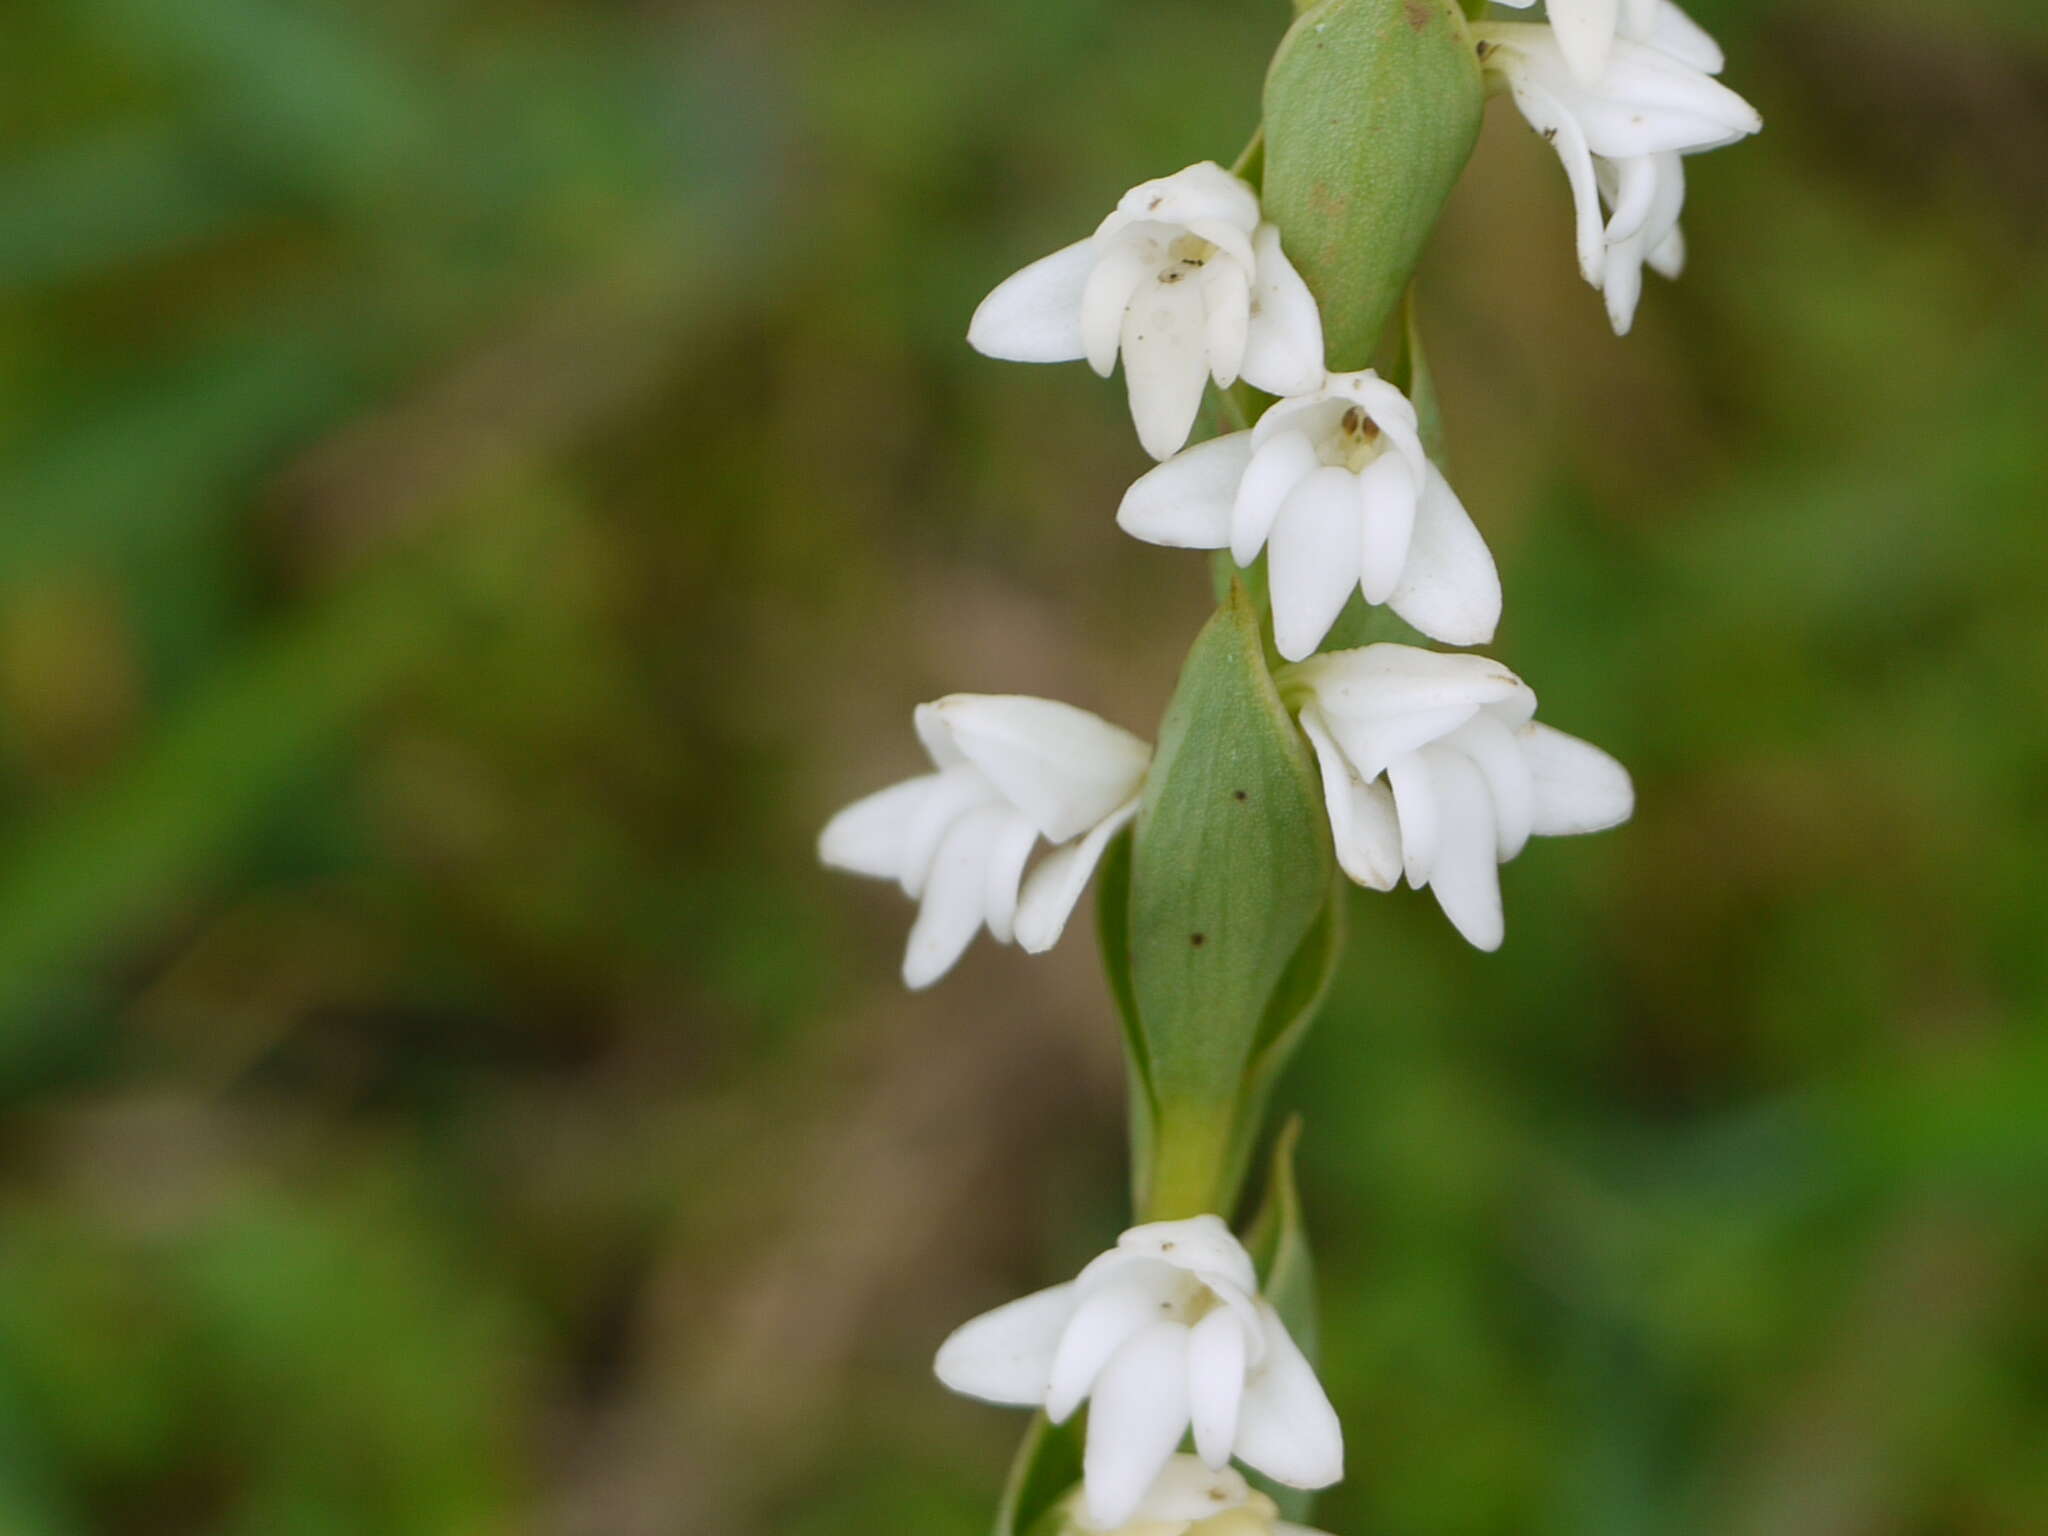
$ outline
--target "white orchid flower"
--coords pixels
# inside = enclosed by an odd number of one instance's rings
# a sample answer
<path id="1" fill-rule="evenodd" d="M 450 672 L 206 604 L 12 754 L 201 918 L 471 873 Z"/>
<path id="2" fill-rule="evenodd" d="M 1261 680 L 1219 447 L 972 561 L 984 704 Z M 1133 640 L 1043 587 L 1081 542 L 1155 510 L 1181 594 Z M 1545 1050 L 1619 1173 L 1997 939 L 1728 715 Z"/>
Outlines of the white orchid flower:
<path id="1" fill-rule="evenodd" d="M 1145 474 L 1125 494 L 1117 516 L 1121 528 L 1147 542 L 1181 548 L 1228 548 L 1241 567 L 1266 548 L 1276 646 L 1289 661 L 1309 656 L 1327 633 L 1355 588 L 1371 603 L 1384 604 L 1430 637 L 1459 646 L 1490 641 L 1501 613 L 1501 587 L 1492 556 L 1457 496 L 1422 448 L 1414 407 L 1396 387 L 1368 371 L 1328 376 L 1317 389 L 1274 403 L 1253 428 L 1200 443 Z"/>
<path id="2" fill-rule="evenodd" d="M 1724 65 L 1723 54 L 1715 40 L 1671 0 L 1547 0 L 1546 13 L 1564 57 L 1582 82 L 1597 82 L 1609 64 L 1617 38 L 1647 44 L 1708 74 L 1718 74 Z M 1537 0 L 1496 0 L 1505 7 L 1527 10 Z"/>
<path id="3" fill-rule="evenodd" d="M 1132 416 L 1142 445 L 1156 459 L 1164 459 L 1186 443 L 1208 378 L 1225 388 L 1241 377 L 1269 394 L 1284 395 L 1313 387 L 1324 370 L 1321 325 L 1314 298 L 1282 250 L 1277 227 L 1261 221 L 1258 198 L 1248 184 L 1210 161 L 1132 188 L 1090 237 L 1047 256 L 1009 277 L 983 300 L 969 325 L 968 342 L 989 357 L 1030 362 L 1086 360 L 1106 378 L 1121 351 Z"/>
<path id="4" fill-rule="evenodd" d="M 1133 1227 L 1071 1282 L 1026 1296 L 966 1323 L 944 1342 L 935 1361 L 938 1377 L 955 1391 L 1005 1405 L 1042 1407 L 1056 1424 L 1091 1400 L 1084 1457 L 1084 1509 L 1095 1530 L 1115 1530 L 1129 1522 L 1190 1428 L 1202 1463 L 1220 1469 L 1233 1456 L 1282 1484 L 1305 1488 L 1325 1487 L 1342 1476 L 1342 1437 L 1336 1416 L 1310 1365 L 1269 1303 L 1259 1296 L 1251 1258 L 1218 1216 Z"/>
<path id="5" fill-rule="evenodd" d="M 915 728 L 937 771 L 881 790 L 840 811 L 820 835 L 819 856 L 828 866 L 899 882 L 906 894 L 921 901 L 903 962 L 903 979 L 912 989 L 928 986 L 949 970 L 980 928 L 1036 954 L 1053 946 L 1112 835 L 1134 816 L 1152 749 L 1130 733 L 1070 704 L 1029 697 L 957 694 L 917 707 Z M 1026 875 L 1026 864 L 1041 837 L 1053 846 Z"/>
<path id="6" fill-rule="evenodd" d="M 1517 856 L 1531 835 L 1569 835 L 1611 828 L 1631 816 L 1635 795 L 1623 765 L 1591 744 L 1533 721 L 1536 696 L 1515 674 L 1488 658 L 1383 643 L 1319 656 L 1282 671 L 1276 680 L 1316 751 L 1338 859 L 1350 879 L 1371 889 L 1390 890 L 1404 874 L 1413 889 L 1429 888 L 1458 932 L 1482 951 L 1498 949 L 1505 933 L 1497 866 Z"/>
<path id="7" fill-rule="evenodd" d="M 1760 130 L 1763 122 L 1753 107 L 1692 61 L 1702 50 L 1677 55 L 1648 44 L 1617 38 L 1605 67 L 1590 83 L 1568 64 L 1557 31 L 1534 23 L 1496 23 L 1475 28 L 1486 73 L 1509 90 L 1525 120 L 1551 143 L 1565 169 L 1574 199 L 1577 254 L 1585 280 L 1603 291 L 1615 332 L 1625 334 L 1632 324 L 1644 262 L 1671 276 L 1683 267 L 1684 249 L 1677 225 L 1685 194 L 1681 156 L 1724 146 Z M 1603 196 L 1614 210 L 1603 224 Z M 1718 65 L 1718 49 L 1705 57 Z"/>
<path id="8" fill-rule="evenodd" d="M 1278 1508 L 1268 1496 L 1252 1488 L 1241 1474 L 1230 1468 L 1212 1469 L 1197 1456 L 1175 1455 L 1168 1462 L 1126 1521 L 1113 1526 L 1099 1524 L 1089 1517 L 1085 1500 L 1078 1492 L 1062 1503 L 1060 1536 L 1325 1536 L 1310 1528 L 1278 1519 Z"/>

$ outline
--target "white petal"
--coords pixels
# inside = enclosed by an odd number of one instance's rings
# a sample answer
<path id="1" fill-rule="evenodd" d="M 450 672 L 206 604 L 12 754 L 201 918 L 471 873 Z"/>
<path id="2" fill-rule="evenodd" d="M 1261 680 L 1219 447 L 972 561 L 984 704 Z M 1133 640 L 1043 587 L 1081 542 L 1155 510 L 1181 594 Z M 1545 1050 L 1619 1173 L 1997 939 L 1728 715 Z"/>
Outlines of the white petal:
<path id="1" fill-rule="evenodd" d="M 1519 855 L 1533 828 L 1534 804 L 1533 776 L 1515 731 L 1491 711 L 1481 711 L 1474 719 L 1443 740 L 1443 745 L 1466 755 L 1480 771 L 1491 799 L 1497 841 L 1496 860 L 1504 863 Z"/>
<path id="2" fill-rule="evenodd" d="M 1491 640 L 1500 619 L 1501 589 L 1497 568 L 1481 535 L 1440 471 L 1430 466 L 1401 580 L 1387 601 L 1396 613 L 1425 634 L 1451 645 L 1476 645 Z"/>
<path id="3" fill-rule="evenodd" d="M 967 760 L 954 743 L 949 730 L 936 705 L 932 703 L 921 703 L 914 710 L 914 728 L 919 739 L 936 767 L 943 770 L 964 765 Z"/>
<path id="4" fill-rule="evenodd" d="M 1356 478 L 1362 527 L 1361 586 L 1366 602 L 1381 605 L 1391 596 L 1406 565 L 1417 514 L 1418 487 L 1405 462 L 1395 453 L 1386 453 L 1366 466 Z"/>
<path id="5" fill-rule="evenodd" d="M 1661 153 L 1620 162 L 1600 161 L 1601 184 L 1617 204 L 1617 212 L 1609 227 L 1605 295 L 1610 319 L 1618 335 L 1628 333 L 1641 292 L 1643 265 L 1648 251 L 1663 248 L 1675 231 L 1685 198 L 1685 175 L 1681 156 Z M 1646 197 L 1637 226 L 1624 237 L 1615 232 L 1623 222 L 1620 204 L 1631 196 Z M 1648 188 L 1646 194 L 1631 190 L 1637 186 Z"/>
<path id="6" fill-rule="evenodd" d="M 1246 1343 L 1248 1368 L 1257 1365 L 1263 1358 L 1264 1348 L 1255 1285 L 1248 1289 L 1242 1288 L 1229 1279 L 1212 1271 L 1202 1271 L 1198 1276 L 1217 1299 L 1236 1316 L 1244 1332 Z"/>
<path id="7" fill-rule="evenodd" d="M 1709 75 L 1719 75 L 1725 66 L 1725 55 L 1715 39 L 1670 0 L 1651 0 L 1649 7 L 1653 20 L 1641 37 L 1631 30 L 1631 36 L 1657 50 Z"/>
<path id="8" fill-rule="evenodd" d="M 1298 482 L 1283 505 L 1268 540 L 1269 584 L 1276 647 L 1283 657 L 1296 662 L 1310 655 L 1331 627 L 1359 579 L 1359 509 L 1355 478 L 1345 469 L 1322 465 Z"/>
<path id="9" fill-rule="evenodd" d="M 1024 696 L 955 694 L 928 706 L 954 745 L 973 766 L 1052 843 L 1065 842 L 1109 814 L 1137 791 L 1150 760 L 1151 748 L 1139 738 L 1085 710 L 1061 702 Z"/>
<path id="10" fill-rule="evenodd" d="M 1438 802 L 1438 845 L 1431 875 L 1431 887 L 1442 910 L 1465 940 L 1484 951 L 1497 950 L 1505 934 L 1499 883 L 1497 843 L 1491 797 L 1477 767 L 1461 754 L 1441 747 L 1425 749 Z"/>
<path id="11" fill-rule="evenodd" d="M 1139 540 L 1171 548 L 1221 549 L 1229 542 L 1232 508 L 1252 457 L 1252 434 L 1246 431 L 1228 434 L 1191 446 L 1141 476 L 1126 492 L 1116 516 L 1119 527 Z"/>
<path id="12" fill-rule="evenodd" d="M 1591 743 L 1534 722 L 1523 726 L 1516 734 L 1533 779 L 1533 831 L 1542 836 L 1568 835 L 1603 830 L 1627 820 L 1634 809 L 1634 793 L 1629 774 L 1622 764 Z"/>
<path id="13" fill-rule="evenodd" d="M 1139 802 L 1135 797 L 1088 832 L 1084 838 L 1048 853 L 1028 876 L 1021 893 L 1014 924 L 1017 943 L 1029 953 L 1043 953 L 1056 943 L 1081 893 L 1112 837 L 1136 814 Z"/>
<path id="14" fill-rule="evenodd" d="M 904 893 L 915 899 L 922 897 L 940 846 L 960 817 L 975 809 L 1000 803 L 996 788 L 970 766 L 962 763 L 936 776 L 938 781 L 911 812 L 905 835 L 903 861 L 898 877 Z"/>
<path id="15" fill-rule="evenodd" d="M 1085 1503 L 1091 1520 L 1110 1531 L 1126 1523 L 1188 1428 L 1187 1327 L 1159 1321 L 1126 1342 L 1104 1368 L 1093 1391 L 1084 1456 Z"/>
<path id="16" fill-rule="evenodd" d="M 1261 224 L 1255 235 L 1256 269 L 1251 292 L 1251 315 L 1241 376 L 1258 388 L 1279 397 L 1304 393 L 1321 386 L 1325 364 L 1321 321 L 1314 297 L 1284 252 L 1277 225 Z"/>
<path id="17" fill-rule="evenodd" d="M 1731 143 L 1761 129 L 1762 119 L 1748 102 L 1707 74 L 1650 47 L 1625 41 L 1616 43 L 1613 58 L 1597 89 L 1567 99 L 1593 153 L 1616 158 L 1665 151 L 1694 153 Z"/>
<path id="18" fill-rule="evenodd" d="M 1190 1417 L 1198 1455 L 1212 1468 L 1221 1468 L 1229 1462 L 1237 1431 L 1247 1363 L 1247 1345 L 1243 1327 L 1236 1314 L 1225 1308 L 1210 1311 L 1191 1329 L 1188 1347 Z"/>
<path id="19" fill-rule="evenodd" d="M 918 810 L 940 782 L 940 775 L 928 774 L 902 782 L 862 798 L 838 812 L 823 829 L 817 846 L 821 862 L 830 867 L 879 878 L 901 879 L 911 826 Z"/>
<path id="20" fill-rule="evenodd" d="M 997 286 L 978 306 L 971 321 L 967 340 L 977 351 L 994 358 L 1027 362 L 1056 362 L 1076 360 L 1084 355 L 1080 326 L 1082 292 L 1097 259 L 1090 240 L 1085 239 L 1032 263 Z"/>
<path id="21" fill-rule="evenodd" d="M 1641 230 L 1651 213 L 1657 194 L 1659 157 L 1644 156 L 1604 163 L 1614 166 L 1614 185 L 1609 194 L 1612 212 L 1605 228 L 1605 239 L 1611 245 L 1627 239 Z"/>
<path id="22" fill-rule="evenodd" d="M 1008 817 L 999 807 L 982 807 L 959 817 L 949 829 L 934 859 L 905 953 L 902 979 L 914 991 L 933 984 L 953 966 L 984 922 L 988 858 Z"/>
<path id="23" fill-rule="evenodd" d="M 1642 254 L 1639 242 L 1633 241 L 1609 248 L 1602 296 L 1614 335 L 1625 336 L 1630 333 L 1642 290 Z"/>
<path id="24" fill-rule="evenodd" d="M 1281 506 L 1298 483 L 1320 466 L 1320 458 L 1305 434 L 1290 430 L 1277 433 L 1261 443 L 1253 434 L 1255 447 L 1239 485 L 1230 517 L 1230 546 L 1234 562 L 1241 568 L 1249 565 L 1265 545 Z"/>
<path id="25" fill-rule="evenodd" d="M 1153 280 L 1141 284 L 1124 315 L 1121 334 L 1122 356 L 1131 411 L 1141 444 L 1155 459 L 1164 460 L 1183 446 L 1194 421 L 1208 380 L 1205 315 L 1198 282 Z"/>
<path id="26" fill-rule="evenodd" d="M 1257 1280 L 1251 1257 L 1220 1216 L 1205 1214 L 1190 1218 L 1142 1224 L 1126 1230 L 1118 1237 L 1118 1250 L 1161 1259 L 1182 1271 L 1217 1274 L 1227 1283 L 1246 1290 L 1257 1290 Z"/>
<path id="27" fill-rule="evenodd" d="M 1648 258 L 1650 266 L 1662 276 L 1670 280 L 1675 280 L 1682 275 L 1686 260 L 1686 247 L 1682 231 L 1674 226 L 1662 243 L 1652 249 Z"/>
<path id="28" fill-rule="evenodd" d="M 1247 1381 L 1235 1451 L 1242 1462 L 1287 1486 L 1319 1489 L 1341 1479 L 1343 1471 L 1342 1435 L 1337 1417 L 1313 1370 L 1269 1304 L 1261 1303 L 1266 1349 L 1265 1363 Z"/>
<path id="29" fill-rule="evenodd" d="M 1060 1335 L 1075 1310 L 1074 1285 L 1070 1282 L 1027 1295 L 971 1320 L 954 1331 L 939 1348 L 935 1364 L 936 1375 L 950 1390 L 992 1402 L 1016 1406 L 1037 1406 L 1044 1401 L 1054 1351 Z"/>
<path id="30" fill-rule="evenodd" d="M 1402 874 L 1402 861 L 1399 826 L 1390 790 L 1382 780 L 1366 783 L 1358 778 L 1325 726 L 1319 712 L 1312 703 L 1301 711 L 1300 722 L 1316 751 L 1337 858 L 1349 879 L 1374 890 L 1391 890 Z"/>
<path id="31" fill-rule="evenodd" d="M 1085 1288 L 1054 1351 L 1044 1397 L 1045 1412 L 1054 1423 L 1063 1423 L 1089 1394 L 1108 1361 L 1128 1340 L 1160 1320 L 1161 1312 L 1185 1283 L 1169 1266 L 1154 1264 L 1129 1267 L 1113 1273 L 1094 1288 Z"/>
<path id="32" fill-rule="evenodd" d="M 1599 81 L 1608 65 L 1617 27 L 1617 0 L 1548 0 L 1547 13 L 1562 52 L 1576 74 L 1589 85 Z"/>
<path id="33" fill-rule="evenodd" d="M 1012 942 L 1014 935 L 1013 924 L 1025 865 L 1039 837 L 1038 829 L 1021 813 L 1011 812 L 993 841 L 987 859 L 983 900 L 985 921 L 992 938 L 1002 943 Z"/>
<path id="34" fill-rule="evenodd" d="M 1603 281 L 1605 251 L 1604 232 L 1592 154 L 1578 120 L 1555 96 L 1528 79 L 1511 76 L 1511 89 L 1518 108 L 1530 126 L 1550 142 L 1567 175 L 1574 206 L 1575 242 L 1582 277 L 1597 288 Z"/>
<path id="35" fill-rule="evenodd" d="M 1124 313 L 1140 284 L 1156 275 L 1163 256 L 1158 243 L 1140 230 L 1128 230 L 1100 243 L 1100 256 L 1084 287 L 1080 315 L 1080 333 L 1088 363 L 1099 376 L 1108 377 L 1113 369 L 1121 340 Z"/>
<path id="36" fill-rule="evenodd" d="M 1133 222 L 1148 221 L 1190 227 L 1212 224 L 1249 234 L 1259 217 L 1258 198 L 1248 184 L 1211 160 L 1193 164 L 1169 176 L 1142 183 L 1123 195 L 1116 210 L 1097 232 L 1103 234 Z"/>
<path id="37" fill-rule="evenodd" d="M 1404 867 L 1411 889 L 1425 889 L 1433 873 L 1441 834 L 1437 794 L 1431 761 L 1422 751 L 1399 754 L 1387 765 L 1386 778 L 1396 810 Z"/>
<path id="38" fill-rule="evenodd" d="M 1203 269 L 1200 281 L 1206 316 L 1206 343 L 1212 376 L 1218 387 L 1227 388 L 1238 378 L 1247 348 L 1249 319 L 1250 289 L 1245 267 L 1229 259 L 1211 259 Z"/>
<path id="39" fill-rule="evenodd" d="M 1413 750 L 1460 726 L 1482 707 L 1501 709 L 1526 698 L 1533 713 L 1533 695 L 1513 672 L 1484 656 L 1441 652 L 1384 642 L 1360 648 L 1317 656 L 1288 670 L 1283 683 L 1291 690 L 1312 692 L 1332 733 L 1361 777 L 1370 780 L 1384 770 L 1392 757 Z"/>

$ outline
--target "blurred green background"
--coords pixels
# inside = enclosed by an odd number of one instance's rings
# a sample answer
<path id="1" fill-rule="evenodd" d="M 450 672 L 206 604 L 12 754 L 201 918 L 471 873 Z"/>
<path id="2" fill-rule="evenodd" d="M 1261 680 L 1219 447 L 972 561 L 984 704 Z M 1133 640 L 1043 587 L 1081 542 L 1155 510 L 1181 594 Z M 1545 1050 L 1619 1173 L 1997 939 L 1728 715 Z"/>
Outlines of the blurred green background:
<path id="1" fill-rule="evenodd" d="M 1207 602 L 1204 563 L 1120 538 L 1110 513 L 1142 461 L 1113 382 L 980 360 L 960 340 L 973 303 L 1015 266 L 1086 231 L 1126 185 L 1240 147 L 1286 10 L 1278 1 L 9 0 L 0 37 L 0 1533 L 765 1535 L 981 1532 L 1022 1417 L 947 1399 L 927 1363 L 957 1320 L 1069 1272 L 1123 1223 L 1120 1062 L 1084 924 L 1042 961 L 984 943 L 932 994 L 895 985 L 907 903 L 812 867 L 814 832 L 839 803 L 918 769 L 910 706 L 953 689 L 1061 696 L 1149 734 Z M 1641 1532 L 1986 1536 L 2048 1530 L 2048 558 L 2048 13 L 2032 1 L 1698 0 L 1768 131 L 1692 166 L 1691 269 L 1617 342 L 1573 267 L 1562 173 L 1501 103 L 1428 261 L 1422 296 L 1462 492 L 1500 558 L 1510 598 L 1496 653 L 1534 682 L 1549 721 L 1610 747 L 1636 770 L 1641 811 L 1624 833 L 1535 846 L 1507 872 L 1508 947 L 1480 957 L 1413 893 L 1357 900 L 1349 964 L 1282 1097 L 1307 1112 L 1303 1178 L 1323 1267 L 1327 1378 L 1350 1431 L 1350 1476 L 1317 1517 L 1341 1536 Z"/>

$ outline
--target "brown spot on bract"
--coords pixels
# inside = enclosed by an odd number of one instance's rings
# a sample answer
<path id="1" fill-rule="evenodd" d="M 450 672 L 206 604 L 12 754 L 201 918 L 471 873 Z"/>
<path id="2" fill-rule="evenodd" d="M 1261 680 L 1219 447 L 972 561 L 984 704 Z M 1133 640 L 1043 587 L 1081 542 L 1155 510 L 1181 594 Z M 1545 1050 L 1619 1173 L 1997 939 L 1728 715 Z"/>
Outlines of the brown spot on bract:
<path id="1" fill-rule="evenodd" d="M 1233 792 L 1234 799 L 1240 802 L 1246 801 L 1248 797 L 1248 792 L 1242 789 L 1238 789 Z"/>
<path id="2" fill-rule="evenodd" d="M 1407 22 L 1413 30 L 1419 32 L 1427 28 L 1434 20 L 1435 12 L 1425 0 L 1407 0 L 1404 9 Z"/>
<path id="3" fill-rule="evenodd" d="M 1190 935 L 1190 942 L 1192 947 L 1199 948 L 1205 945 L 1206 941 L 1206 934 L 1197 932 Z"/>

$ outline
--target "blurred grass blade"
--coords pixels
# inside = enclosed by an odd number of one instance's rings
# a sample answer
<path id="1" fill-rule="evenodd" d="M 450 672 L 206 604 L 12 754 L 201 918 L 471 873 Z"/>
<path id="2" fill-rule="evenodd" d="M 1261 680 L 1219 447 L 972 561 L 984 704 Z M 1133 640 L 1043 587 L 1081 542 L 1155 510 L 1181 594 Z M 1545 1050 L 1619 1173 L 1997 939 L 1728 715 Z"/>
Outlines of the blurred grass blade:
<path id="1" fill-rule="evenodd" d="M 40 1001 L 111 940 L 129 931 L 220 867 L 251 820 L 269 808 L 273 796 L 308 759 L 337 745 L 366 705 L 431 644 L 436 610 L 414 564 L 365 576 L 284 631 L 229 665 L 109 782 L 83 793 L 24 834 L 0 864 L 0 1063 L 32 1043 L 43 1012 Z"/>

